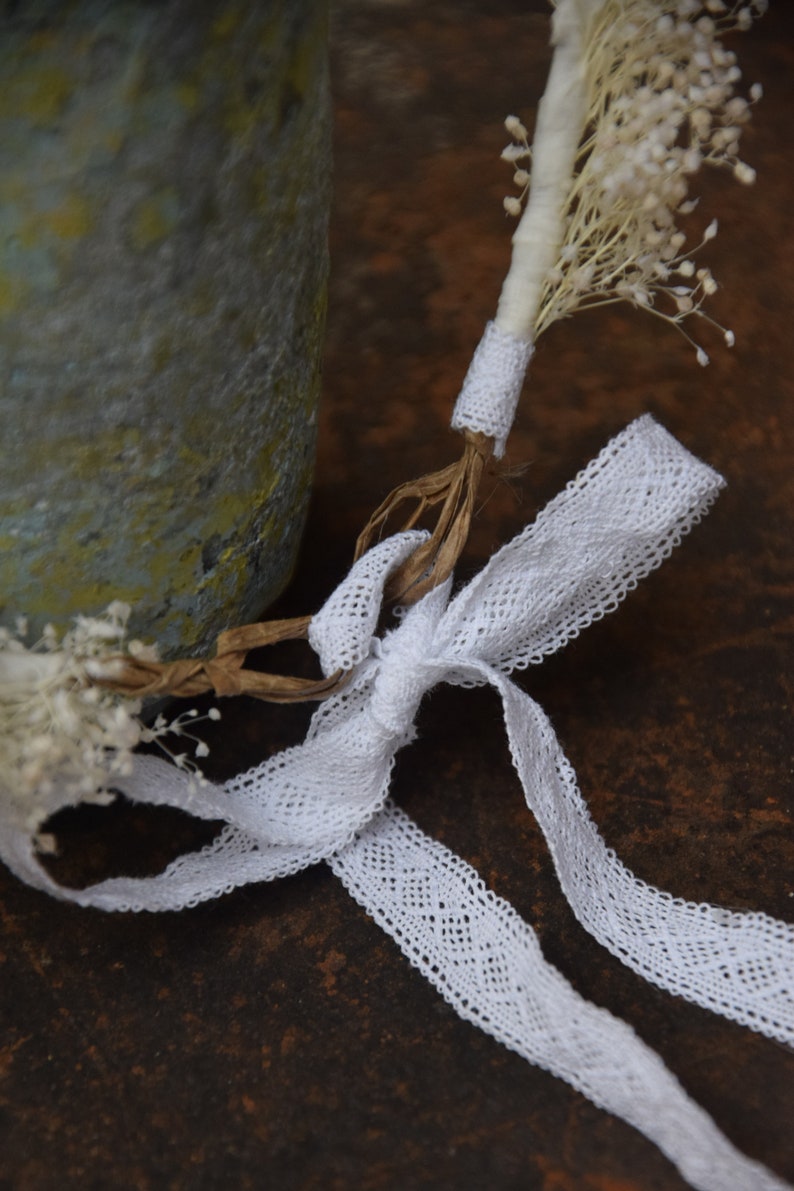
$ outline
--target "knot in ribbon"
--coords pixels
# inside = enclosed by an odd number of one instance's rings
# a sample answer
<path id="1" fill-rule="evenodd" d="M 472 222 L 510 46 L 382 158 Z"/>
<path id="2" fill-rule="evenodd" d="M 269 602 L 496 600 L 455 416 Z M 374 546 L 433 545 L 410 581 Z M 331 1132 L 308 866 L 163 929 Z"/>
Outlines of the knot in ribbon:
<path id="1" fill-rule="evenodd" d="M 439 670 L 432 653 L 433 632 L 443 608 L 439 596 L 447 594 L 449 585 L 446 583 L 424 598 L 416 611 L 409 611 L 403 623 L 383 638 L 372 638 L 372 654 L 377 660 L 377 668 L 369 708 L 372 718 L 388 736 L 401 740 L 406 739 L 406 725 L 412 725 L 423 695 L 439 680 Z"/>
<path id="2" fill-rule="evenodd" d="M 14 827 L 0 826 L 0 854 L 23 879 L 63 898 L 107 909 L 174 909 L 196 904 L 246 882 L 272 880 L 323 860 L 458 1012 L 531 1061 L 555 1073 L 653 1139 L 695 1187 L 707 1191 L 782 1191 L 783 1181 L 739 1153 L 628 1026 L 582 999 L 543 958 L 535 934 L 510 906 L 488 890 L 470 866 L 428 837 L 387 800 L 395 752 L 413 738 L 413 721 L 423 694 L 440 681 L 469 687 L 489 682 L 501 695 L 512 758 L 525 796 L 546 837 L 562 889 L 581 924 L 623 962 L 650 982 L 786 1043 L 794 1043 L 794 928 L 757 913 L 739 913 L 681 901 L 640 881 L 604 844 L 576 784 L 575 776 L 542 709 L 508 677 L 510 671 L 538 663 L 609 611 L 669 554 L 712 504 L 724 481 L 647 416 L 629 426 L 454 597 L 449 580 L 422 598 L 384 638 L 376 636 L 383 591 L 390 575 L 427 537 L 416 530 L 395 535 L 366 551 L 311 623 L 308 636 L 326 675 L 347 670 L 351 679 L 316 710 L 305 742 L 218 787 L 192 789 L 185 774 L 154 758 L 141 758 L 123 790 L 135 800 L 176 805 L 204 818 L 225 820 L 227 825 L 210 847 L 175 861 L 158 878 L 109 880 L 84 890 L 62 890 L 37 863 L 31 839 Z"/>

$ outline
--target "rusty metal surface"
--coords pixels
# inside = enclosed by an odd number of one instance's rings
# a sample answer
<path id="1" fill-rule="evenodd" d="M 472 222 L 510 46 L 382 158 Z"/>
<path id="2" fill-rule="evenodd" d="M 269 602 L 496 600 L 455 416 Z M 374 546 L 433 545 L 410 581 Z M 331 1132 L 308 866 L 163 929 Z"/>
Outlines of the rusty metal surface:
<path id="1" fill-rule="evenodd" d="M 255 886 L 183 914 L 109 916 L 60 905 L 0 874 L 0 1187 L 36 1191 L 64 1188 L 221 1188 L 548 1191 L 680 1191 L 684 1184 L 668 1162 L 639 1135 L 455 1017 L 322 867 L 273 886 Z M 523 680 L 550 714 L 606 840 L 640 876 L 684 897 L 794 916 L 791 726 L 794 462 L 794 218 L 790 200 L 794 57 L 794 12 L 781 3 L 739 44 L 746 76 L 767 90 L 744 144 L 760 178 L 752 190 L 712 176 L 704 184 L 703 215 L 721 219 L 708 259 L 722 285 L 711 311 L 737 332 L 734 352 L 707 338 L 714 362 L 704 371 L 672 330 L 617 307 L 559 323 L 542 340 L 509 449 L 511 462 L 531 464 L 524 476 L 487 492 L 462 570 L 469 575 L 625 423 L 646 409 L 727 476 L 730 486 L 704 524 L 616 613 Z M 278 611 L 293 615 L 314 610 L 345 571 L 356 533 L 390 486 L 454 458 L 459 442 L 444 426 L 471 351 L 494 304 L 507 259 L 509 231 L 500 208 L 509 173 L 498 161 L 505 113 L 532 114 L 547 58 L 542 4 L 344 3 L 336 17 L 337 203 L 332 245 L 334 268 L 317 486 L 300 570 Z M 793 1180 L 794 1058 L 783 1048 L 651 988 L 600 949 L 572 919 L 509 765 L 497 701 L 486 692 L 439 690 L 422 706 L 419 740 L 398 759 L 395 795 L 420 824 L 464 856 L 537 927 L 546 954 L 583 993 L 631 1022 L 738 1145 Z M 141 816 L 122 810 L 73 817 L 64 823 L 64 874 L 86 878 L 118 865 L 142 872 L 198 837 L 177 815 Z M 209 761 L 220 776 L 299 738 L 306 713 L 241 703 L 227 708 Z"/>

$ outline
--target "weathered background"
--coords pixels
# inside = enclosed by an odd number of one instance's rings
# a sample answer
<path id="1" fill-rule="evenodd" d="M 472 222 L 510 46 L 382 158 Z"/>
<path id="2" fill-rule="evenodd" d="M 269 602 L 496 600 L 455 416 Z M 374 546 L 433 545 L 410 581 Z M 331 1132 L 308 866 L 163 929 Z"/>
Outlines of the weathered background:
<path id="1" fill-rule="evenodd" d="M 178 915 L 113 917 L 60 905 L 0 874 L 2 1040 L 0 1044 L 0 1186 L 27 1191 L 55 1188 L 238 1188 L 502 1191 L 679 1191 L 685 1186 L 668 1162 L 638 1134 L 458 1019 L 322 867 L 274 886 L 249 887 L 213 904 Z M 615 307 L 558 324 L 542 340 L 509 449 L 510 462 L 531 465 L 520 480 L 496 483 L 486 495 L 462 570 L 469 575 L 624 424 L 646 410 L 726 475 L 730 486 L 702 527 L 612 616 L 523 680 L 550 714 L 606 840 L 638 875 L 683 897 L 763 910 L 791 921 L 794 914 L 791 725 L 794 479 L 794 219 L 791 202 L 794 10 L 782 2 L 738 44 L 748 82 L 760 79 L 767 93 L 745 138 L 745 156 L 760 173 L 753 190 L 714 175 L 703 180 L 702 220 L 721 219 L 707 258 L 722 286 L 711 311 L 737 333 L 733 353 L 702 328 L 713 363 L 701 370 L 685 342 L 656 320 Z M 454 396 L 506 270 L 510 229 L 500 209 L 510 173 L 498 160 L 507 111 L 531 120 L 546 68 L 547 13 L 542 2 L 346 1 L 335 15 L 336 164 L 329 333 L 315 498 L 299 572 L 279 610 L 288 615 L 314 610 L 345 571 L 356 532 L 391 485 L 453 459 L 459 441 L 445 429 Z M 421 710 L 419 741 L 399 759 L 395 796 L 424 827 L 463 855 L 538 928 L 546 954 L 584 994 L 630 1021 L 739 1146 L 793 1180 L 794 1058 L 783 1048 L 651 988 L 599 948 L 572 919 L 509 764 L 497 700 L 486 692 L 438 690 Z M 142 872 L 197 836 L 177 815 L 143 816 L 120 810 L 65 821 L 63 875 L 86 878 L 119 865 Z M 306 715 L 242 703 L 225 709 L 210 761 L 220 776 L 299 738 Z"/>

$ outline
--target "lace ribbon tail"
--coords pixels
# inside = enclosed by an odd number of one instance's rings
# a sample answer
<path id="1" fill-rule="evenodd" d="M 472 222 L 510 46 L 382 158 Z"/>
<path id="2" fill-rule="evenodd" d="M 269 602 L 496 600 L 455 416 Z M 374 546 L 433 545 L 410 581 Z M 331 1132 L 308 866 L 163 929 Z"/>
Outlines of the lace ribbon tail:
<path id="1" fill-rule="evenodd" d="M 574 771 L 562 752 L 551 724 L 540 707 L 506 678 L 494 673 L 490 679 L 501 692 L 512 757 L 530 809 L 537 819 L 548 844 L 562 889 L 580 923 L 609 951 L 645 979 L 666 990 L 790 1046 L 794 1045 L 794 927 L 760 912 L 739 912 L 677 899 L 638 879 L 605 845 L 578 788 Z"/>
<path id="2" fill-rule="evenodd" d="M 536 935 L 507 902 L 490 892 L 470 865 L 424 834 L 401 812 L 390 805 L 349 845 L 328 862 L 354 898 L 395 941 L 412 964 L 432 983 L 460 1016 L 478 1026 L 524 1058 L 568 1082 L 598 1106 L 624 1119 L 656 1144 L 697 1191 L 791 1191 L 788 1185 L 760 1164 L 742 1155 L 722 1134 L 707 1113 L 690 1098 L 662 1061 L 625 1023 L 580 997 L 556 969 L 544 960 Z"/>

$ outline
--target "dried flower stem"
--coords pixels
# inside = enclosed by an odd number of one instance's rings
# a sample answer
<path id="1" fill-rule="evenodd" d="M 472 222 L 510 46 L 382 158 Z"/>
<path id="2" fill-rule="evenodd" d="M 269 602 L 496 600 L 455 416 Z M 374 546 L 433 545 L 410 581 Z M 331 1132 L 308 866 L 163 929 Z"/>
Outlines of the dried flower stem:
<path id="1" fill-rule="evenodd" d="M 512 261 L 501 292 L 495 321 L 501 330 L 519 339 L 532 340 L 547 277 L 558 256 L 565 232 L 564 216 L 572 184 L 577 157 L 588 114 L 588 100 L 585 67 L 588 27 L 605 0 L 560 0 L 553 17 L 552 42 L 555 48 L 546 89 L 539 105 L 532 153 L 534 180 L 528 203 L 514 236 Z"/>
<path id="2" fill-rule="evenodd" d="M 695 209 L 696 201 L 688 197 L 690 180 L 704 164 L 727 167 L 739 182 L 751 184 L 756 174 L 738 155 L 739 137 L 761 88 L 751 87 L 748 100 L 733 93 L 741 74 L 734 55 L 718 41 L 723 32 L 747 29 L 766 9 L 766 0 L 729 4 L 722 0 L 561 0 L 554 17 L 554 53 L 548 87 L 539 107 L 535 143 L 530 151 L 525 128 L 515 116 L 505 122 L 515 141 L 502 156 L 515 165 L 532 162 L 532 169 L 519 168 L 513 177 L 528 202 L 514 239 L 514 256 L 499 306 L 497 322 L 506 332 L 532 341 L 556 320 L 582 307 L 623 301 L 656 314 L 679 330 L 696 349 L 700 364 L 709 360 L 682 325 L 693 314 L 712 322 L 701 310 L 703 301 L 718 288 L 708 269 L 698 268 L 683 249 L 686 238 L 675 222 Z M 521 213 L 521 200 L 508 197 L 504 205 L 509 214 Z M 716 233 L 716 222 L 710 223 L 698 248 Z M 715 323 L 730 347 L 733 335 Z"/>

